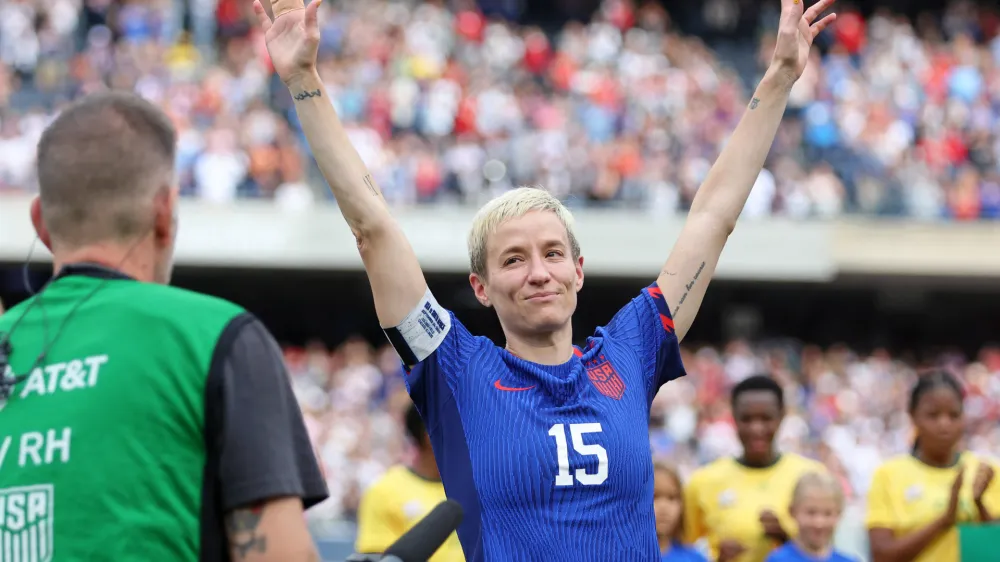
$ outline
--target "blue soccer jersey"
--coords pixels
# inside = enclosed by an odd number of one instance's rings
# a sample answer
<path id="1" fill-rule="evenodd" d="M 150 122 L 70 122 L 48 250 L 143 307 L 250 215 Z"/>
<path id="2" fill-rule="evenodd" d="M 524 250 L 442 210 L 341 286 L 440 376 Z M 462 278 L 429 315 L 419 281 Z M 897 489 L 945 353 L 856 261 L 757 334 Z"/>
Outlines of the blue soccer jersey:
<path id="1" fill-rule="evenodd" d="M 811 555 L 802 550 L 797 544 L 790 542 L 771 552 L 765 562 L 856 562 L 853 558 L 849 557 L 838 552 L 834 551 L 825 556 L 820 557 Z"/>
<path id="2" fill-rule="evenodd" d="M 648 427 L 650 403 L 662 384 L 685 374 L 671 317 L 659 287 L 654 283 L 620 310 L 606 327 L 599 327 L 569 362 L 551 367 L 528 362 L 493 344 L 488 338 L 472 336 L 452 314 L 450 329 L 442 343 L 406 375 L 406 385 L 427 426 L 447 495 L 462 505 L 466 514 L 458 533 L 468 562 L 534 561 L 606 562 L 610 560 L 655 561 L 660 559 L 653 508 L 653 479 Z"/>

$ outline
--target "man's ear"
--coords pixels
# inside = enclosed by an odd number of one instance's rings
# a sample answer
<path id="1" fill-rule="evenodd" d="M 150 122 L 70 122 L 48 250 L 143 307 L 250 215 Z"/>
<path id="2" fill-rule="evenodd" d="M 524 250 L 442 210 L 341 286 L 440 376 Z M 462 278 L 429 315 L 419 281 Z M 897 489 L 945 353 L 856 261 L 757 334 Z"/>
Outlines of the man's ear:
<path id="1" fill-rule="evenodd" d="M 30 205 L 30 214 L 32 223 L 38 237 L 48 250 L 52 253 L 52 246 L 51 235 L 43 219 L 40 198 L 39 196 L 35 196 Z"/>
<path id="2" fill-rule="evenodd" d="M 157 245 L 162 247 L 174 244 L 177 231 L 177 221 L 179 206 L 179 192 L 177 188 L 171 187 L 164 187 L 156 195 L 154 201 L 154 211 L 153 234 Z"/>

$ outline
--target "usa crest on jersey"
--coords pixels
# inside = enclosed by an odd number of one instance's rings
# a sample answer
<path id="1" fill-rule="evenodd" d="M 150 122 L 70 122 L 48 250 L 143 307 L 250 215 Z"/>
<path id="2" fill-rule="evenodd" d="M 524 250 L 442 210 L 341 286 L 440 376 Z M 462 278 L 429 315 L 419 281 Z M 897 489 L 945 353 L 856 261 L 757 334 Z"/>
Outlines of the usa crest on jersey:
<path id="1" fill-rule="evenodd" d="M 53 486 L 49 484 L 8 488 L 0 490 L 0 562 L 48 562 L 52 559 L 53 549 Z"/>
<path id="2" fill-rule="evenodd" d="M 625 386 L 624 382 L 616 370 L 606 359 L 604 355 L 600 355 L 598 359 L 587 362 L 586 369 L 588 376 L 590 380 L 600 393 L 608 397 L 618 400 L 622 398 L 625 390 Z"/>

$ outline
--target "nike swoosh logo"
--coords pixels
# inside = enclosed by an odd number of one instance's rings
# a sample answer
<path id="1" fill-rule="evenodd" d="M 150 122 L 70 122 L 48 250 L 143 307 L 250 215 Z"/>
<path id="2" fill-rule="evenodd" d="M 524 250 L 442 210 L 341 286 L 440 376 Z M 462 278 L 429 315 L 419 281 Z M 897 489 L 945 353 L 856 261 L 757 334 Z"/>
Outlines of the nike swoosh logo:
<path id="1" fill-rule="evenodd" d="M 500 379 L 497 379 L 494 384 L 495 388 L 502 391 L 509 391 L 513 392 L 524 391 L 529 390 L 535 388 L 536 385 L 525 387 L 507 387 L 502 384 Z"/>

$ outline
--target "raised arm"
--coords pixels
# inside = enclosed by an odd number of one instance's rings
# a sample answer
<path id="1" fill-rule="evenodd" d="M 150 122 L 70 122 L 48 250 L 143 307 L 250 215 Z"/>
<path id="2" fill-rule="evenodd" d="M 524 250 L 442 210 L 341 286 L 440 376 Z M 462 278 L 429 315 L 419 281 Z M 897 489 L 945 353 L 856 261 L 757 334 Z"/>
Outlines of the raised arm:
<path id="1" fill-rule="evenodd" d="M 305 136 L 316 160 L 337 201 L 343 215 L 355 236 L 371 285 L 378 319 L 383 327 L 397 327 L 426 294 L 427 286 L 416 257 L 408 241 L 391 214 L 377 185 L 346 134 L 316 69 L 316 58 L 320 35 L 317 23 L 317 13 L 320 1 L 314 0 L 305 8 L 302 0 L 269 0 L 266 9 L 260 0 L 255 0 L 254 9 L 264 33 L 267 46 L 275 70 L 289 89 Z"/>
<path id="2" fill-rule="evenodd" d="M 734 227 L 767 156 L 786 107 L 791 87 L 805 69 L 813 39 L 836 18 L 832 13 L 816 22 L 818 16 L 833 4 L 834 0 L 821 0 L 806 11 L 801 0 L 782 0 L 782 8 L 775 50 L 771 64 L 757 88 L 747 110 L 695 196 L 684 227 L 657 281 L 666 301 L 670 305 L 677 337 L 682 339 L 693 323 L 728 237 Z"/>

